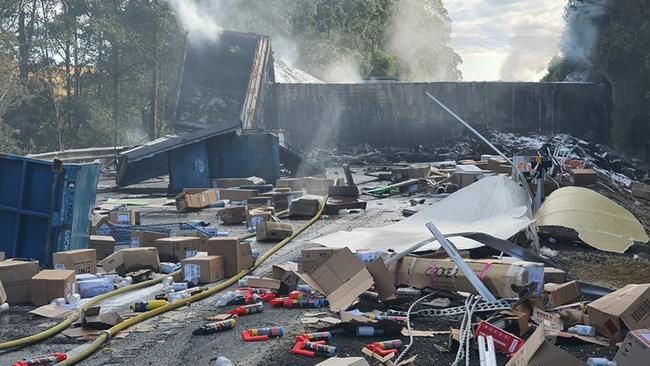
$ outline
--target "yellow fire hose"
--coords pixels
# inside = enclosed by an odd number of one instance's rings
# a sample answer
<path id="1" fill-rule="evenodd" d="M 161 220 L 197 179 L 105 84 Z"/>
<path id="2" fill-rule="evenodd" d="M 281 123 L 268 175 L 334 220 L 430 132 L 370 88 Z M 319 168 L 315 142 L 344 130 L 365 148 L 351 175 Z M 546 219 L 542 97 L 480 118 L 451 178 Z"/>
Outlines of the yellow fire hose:
<path id="1" fill-rule="evenodd" d="M 327 200 L 326 195 L 320 209 L 316 215 L 309 221 L 293 232 L 291 236 L 283 240 L 259 257 L 252 268 L 245 270 L 214 287 L 195 295 L 143 313 L 117 324 L 111 328 L 105 331 L 87 347 L 80 352 L 73 355 L 66 360 L 57 364 L 60 366 L 67 366 L 74 365 L 83 360 L 91 355 L 105 343 L 109 341 L 112 336 L 132 326 L 154 317 L 197 301 L 205 299 L 222 291 L 235 283 L 258 268 L 272 255 L 308 228 L 320 218 L 325 208 Z"/>

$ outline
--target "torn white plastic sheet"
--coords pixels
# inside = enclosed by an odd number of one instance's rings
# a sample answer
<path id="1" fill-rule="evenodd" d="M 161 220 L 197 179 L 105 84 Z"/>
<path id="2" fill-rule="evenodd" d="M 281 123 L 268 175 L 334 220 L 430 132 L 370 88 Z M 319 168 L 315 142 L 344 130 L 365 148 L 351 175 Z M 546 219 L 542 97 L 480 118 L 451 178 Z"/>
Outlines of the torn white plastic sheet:
<path id="1" fill-rule="evenodd" d="M 443 200 L 421 210 L 417 213 L 397 223 L 378 228 L 360 228 L 350 231 L 341 231 L 318 238 L 313 242 L 329 247 L 336 248 L 349 247 L 352 251 L 366 249 L 386 251 L 390 249 L 399 252 L 416 243 L 432 237 L 431 233 L 425 228 L 425 223 L 432 221 L 444 235 L 465 232 L 479 232 L 488 234 L 501 239 L 507 239 L 532 224 L 532 216 L 527 192 L 509 178 L 501 176 L 492 176 L 480 180 L 452 194 Z M 471 239 L 460 237 L 454 237 L 449 240 L 461 251 L 482 246 L 483 245 Z M 440 243 L 432 242 L 418 250 L 435 250 L 440 248 Z"/>
<path id="2" fill-rule="evenodd" d="M 591 246 L 600 250 L 619 253 L 625 252 L 635 241 L 645 243 L 649 238 L 640 222 L 626 209 L 604 196 L 590 189 L 578 187 L 563 187 L 551 193 L 535 216 L 537 227 L 562 227 L 575 230 L 582 241 Z"/>

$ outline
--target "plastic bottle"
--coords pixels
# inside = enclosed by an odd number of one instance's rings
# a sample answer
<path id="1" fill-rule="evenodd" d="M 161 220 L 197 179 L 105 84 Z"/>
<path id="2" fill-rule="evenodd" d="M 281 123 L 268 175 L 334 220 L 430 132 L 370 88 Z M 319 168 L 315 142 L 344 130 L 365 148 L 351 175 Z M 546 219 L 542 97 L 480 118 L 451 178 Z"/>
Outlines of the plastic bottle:
<path id="1" fill-rule="evenodd" d="M 302 284 L 297 286 L 297 291 L 303 292 L 306 293 L 310 293 L 310 295 L 313 291 L 313 289 L 308 285 Z"/>
<path id="2" fill-rule="evenodd" d="M 596 333 L 596 329 L 595 328 L 591 326 L 581 325 L 577 325 L 568 328 L 568 332 L 571 333 L 580 335 L 585 336 L 595 337 Z"/>
<path id="3" fill-rule="evenodd" d="M 215 366 L 234 366 L 232 362 L 227 358 L 222 356 L 218 357 L 215 363 Z"/>
<path id="4" fill-rule="evenodd" d="M 183 291 L 188 289 L 189 287 L 188 283 L 184 282 L 182 282 L 176 283 L 176 282 L 172 284 L 174 292 L 175 291 Z"/>
<path id="5" fill-rule="evenodd" d="M 244 287 L 248 286 L 248 277 L 250 276 L 245 276 L 238 281 L 239 286 Z"/>
<path id="6" fill-rule="evenodd" d="M 618 364 L 614 361 L 611 361 L 606 358 L 588 358 L 586 363 L 590 366 L 615 366 Z"/>
<path id="7" fill-rule="evenodd" d="M 173 277 L 169 276 L 162 279 L 164 280 L 162 282 L 163 286 L 170 286 L 173 282 Z"/>
<path id="8" fill-rule="evenodd" d="M 370 326 L 358 326 L 356 331 L 356 335 L 360 337 L 368 337 L 379 336 L 383 335 L 383 329 Z"/>
<path id="9" fill-rule="evenodd" d="M 217 307 L 221 307 L 225 306 L 229 304 L 237 299 L 237 295 L 236 292 L 232 291 L 225 294 L 218 299 L 217 300 L 215 304 Z"/>
<path id="10" fill-rule="evenodd" d="M 114 288 L 114 284 L 113 279 L 109 278 L 103 278 L 99 279 L 95 279 L 82 281 L 77 283 L 77 285 L 81 298 L 90 298 L 112 291 Z"/>

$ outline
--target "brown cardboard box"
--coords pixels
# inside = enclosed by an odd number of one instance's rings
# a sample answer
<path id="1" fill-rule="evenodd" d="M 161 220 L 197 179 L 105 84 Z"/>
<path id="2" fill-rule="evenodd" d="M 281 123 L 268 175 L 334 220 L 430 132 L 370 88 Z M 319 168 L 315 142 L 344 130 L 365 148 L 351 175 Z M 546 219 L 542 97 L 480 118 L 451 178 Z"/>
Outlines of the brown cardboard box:
<path id="1" fill-rule="evenodd" d="M 166 237 L 155 240 L 150 246 L 157 249 L 160 260 L 166 262 L 178 262 L 188 257 L 196 255 L 196 252 L 201 251 L 202 241 L 200 237 Z M 188 254 L 187 252 L 194 252 Z"/>
<path id="2" fill-rule="evenodd" d="M 301 272 L 309 273 L 327 261 L 334 253 L 341 249 L 335 248 L 316 247 L 314 248 L 303 249 L 301 255 L 301 259 L 298 265 L 298 271 Z"/>
<path id="3" fill-rule="evenodd" d="M 101 260 L 107 257 L 113 253 L 116 241 L 113 237 L 109 236 L 92 235 L 90 236 L 89 247 L 91 249 L 95 249 L 96 253 L 97 260 Z"/>
<path id="4" fill-rule="evenodd" d="M 454 172 L 451 177 L 451 183 L 456 185 L 460 188 L 464 188 L 477 181 L 481 175 L 485 174 L 485 171 L 477 171 L 475 172 Z"/>
<path id="5" fill-rule="evenodd" d="M 7 298 L 7 302 L 10 304 L 16 304 L 27 303 L 31 301 L 31 278 L 39 272 L 39 265 L 38 261 L 29 261 L 11 260 L 11 259 L 0 262 L 0 282 L 2 282 Z"/>
<path id="6" fill-rule="evenodd" d="M 274 265 L 272 267 L 272 273 L 271 277 L 274 279 L 280 280 L 282 285 L 280 289 L 284 292 L 287 292 L 295 290 L 298 282 L 298 277 L 296 273 L 298 270 L 298 264 L 293 262 L 289 262 L 284 264 Z"/>
<path id="7" fill-rule="evenodd" d="M 487 170 L 496 171 L 498 171 L 500 166 L 508 164 L 508 162 L 503 158 L 499 156 L 500 157 L 492 157 L 488 159 L 487 164 Z"/>
<path id="8" fill-rule="evenodd" d="M 650 329 L 640 329 L 629 332 L 623 342 L 623 343 L 616 354 L 614 360 L 618 366 L 635 366 L 647 364 L 650 357 Z"/>
<path id="9" fill-rule="evenodd" d="M 156 240 L 169 237 L 168 235 L 159 232 L 137 231 L 133 231 L 131 235 L 131 244 L 130 244 L 132 248 L 143 247 L 153 247 Z"/>
<path id="10" fill-rule="evenodd" d="M 224 278 L 224 260 L 222 256 L 195 256 L 197 257 L 188 258 L 181 260 L 183 271 L 183 279 L 190 280 L 193 278 L 198 278 L 198 283 L 201 284 L 215 282 Z"/>
<path id="11" fill-rule="evenodd" d="M 204 208 L 217 201 L 218 201 L 216 192 L 212 189 L 198 188 L 188 188 L 180 192 L 175 198 L 176 207 L 178 211 L 195 210 Z"/>
<path id="12" fill-rule="evenodd" d="M 211 186 L 213 188 L 230 188 L 243 186 L 248 185 L 262 185 L 266 183 L 264 179 L 257 177 L 254 176 L 246 178 L 219 178 L 210 180 Z"/>
<path id="13" fill-rule="evenodd" d="M 54 253 L 53 258 L 54 269 L 61 270 L 67 269 L 76 271 L 76 273 L 81 274 L 88 273 L 93 274 L 97 273 L 97 257 L 95 249 L 76 249 L 78 250 L 73 250 Z"/>
<path id="14" fill-rule="evenodd" d="M 418 288 L 432 287 L 436 289 L 452 290 L 476 293 L 475 289 L 463 273 L 451 259 L 439 259 L 419 258 L 407 256 L 403 260 L 391 264 L 389 270 L 393 278 L 397 278 L 400 285 L 407 285 Z M 492 293 L 498 297 L 518 297 L 517 293 L 512 290 L 511 285 L 523 286 L 536 282 L 540 294 L 543 281 L 543 264 L 523 261 L 510 262 L 495 260 L 464 260 L 482 280 Z"/>
<path id="15" fill-rule="evenodd" d="M 634 181 L 636 182 L 632 182 L 631 187 L 631 191 L 633 196 L 648 200 L 650 200 L 650 185 Z"/>
<path id="16" fill-rule="evenodd" d="M 1 281 L 0 282 L 0 305 L 5 304 L 3 303 L 7 302 L 7 296 L 5 292 L 4 288 Z"/>
<path id="17" fill-rule="evenodd" d="M 332 311 L 341 311 L 345 310 L 364 292 L 373 285 L 373 278 L 360 259 L 347 248 L 343 248 L 338 250 L 325 262 L 309 274 L 305 273 L 299 275 L 300 278 L 313 288 L 322 293 L 326 294 Z"/>
<path id="18" fill-rule="evenodd" d="M 548 283 L 544 284 L 544 289 L 545 295 L 548 300 L 548 307 L 555 307 L 576 302 L 579 300 L 581 294 L 579 285 L 577 281 L 573 281 L 561 284 Z"/>
<path id="19" fill-rule="evenodd" d="M 118 211 L 113 211 L 109 212 L 109 221 L 114 224 L 123 225 L 140 225 L 140 214 L 138 211 L 131 209 L 132 210 Z"/>
<path id="20" fill-rule="evenodd" d="M 31 300 L 34 305 L 39 306 L 45 305 L 57 298 L 66 298 L 66 299 L 74 293 L 74 286 L 76 278 L 76 272 L 73 270 L 43 270 L 31 278 Z"/>
<path id="21" fill-rule="evenodd" d="M 256 227 L 256 239 L 259 241 L 278 241 L 286 238 L 292 235 L 293 232 L 291 224 L 287 223 L 281 223 L 269 221 L 263 221 L 265 222 L 258 223 Z"/>
<path id="22" fill-rule="evenodd" d="M 636 330 L 650 327 L 650 284 L 630 284 L 610 294 L 604 296 L 592 302 L 587 305 L 588 315 L 588 324 L 596 327 L 598 333 L 608 337 L 615 341 L 620 341 L 623 339 L 621 330 L 625 327 L 630 330 Z"/>
<path id="23" fill-rule="evenodd" d="M 95 213 L 92 218 L 91 235 L 95 235 L 100 227 L 109 222 L 109 218 L 108 215 Z"/>
<path id="24" fill-rule="evenodd" d="M 257 288 L 267 288 L 272 289 L 279 290 L 282 284 L 281 280 L 270 278 L 261 277 L 253 276 L 247 276 L 247 286 Z"/>
<path id="25" fill-rule="evenodd" d="M 258 223 L 271 220 L 274 214 L 274 211 L 272 207 L 259 207 L 254 209 L 248 210 L 246 215 L 247 217 L 247 223 L 248 227 L 252 227 L 255 228 Z"/>
<path id="26" fill-rule="evenodd" d="M 510 359 L 505 366 L 545 366 L 549 365 L 564 366 L 586 366 L 586 364 L 569 353 L 550 343 L 545 340 L 544 326 L 538 326 L 534 333 L 528 338 L 524 344 Z"/>
<path id="27" fill-rule="evenodd" d="M 291 216 L 306 217 L 312 217 L 316 215 L 320 208 L 322 197 L 310 195 L 308 196 L 303 196 L 293 200 L 290 204 L 289 210 Z"/>
<path id="28" fill-rule="evenodd" d="M 566 282 L 566 272 L 560 269 L 555 268 L 551 267 L 544 267 L 544 283 L 552 283 L 561 284 Z"/>
<path id="29" fill-rule="evenodd" d="M 572 177 L 574 185 L 579 186 L 587 186 L 591 185 L 596 184 L 597 177 L 597 173 L 592 169 L 587 168 L 583 169 L 578 169 L 572 168 L 568 170 Z"/>
<path id="30" fill-rule="evenodd" d="M 152 247 L 145 247 L 143 248 L 126 248 L 114 253 L 100 262 L 100 264 L 105 272 L 110 272 L 115 270 L 118 274 L 123 275 L 129 272 L 136 271 L 142 269 L 151 269 L 157 272 L 160 270 L 160 264 L 157 249 Z"/>
<path id="31" fill-rule="evenodd" d="M 247 210 L 245 206 L 229 206 L 231 207 L 226 207 L 219 210 L 218 213 L 219 218 L 226 224 L 239 224 L 246 221 Z"/>
<path id="32" fill-rule="evenodd" d="M 239 201 L 243 201 L 256 196 L 258 194 L 257 190 L 237 189 L 224 189 L 218 188 L 215 189 L 217 196 L 217 200 L 224 200 Z"/>
<path id="33" fill-rule="evenodd" d="M 396 167 L 391 169 L 391 178 L 394 182 L 398 182 L 409 179 L 422 178 L 428 178 L 430 174 L 431 170 L 431 166 L 416 167 L 418 166 L 411 166 L 407 167 Z"/>
<path id="34" fill-rule="evenodd" d="M 207 246 L 206 250 L 210 256 L 222 256 L 223 258 L 225 276 L 232 277 L 244 269 L 252 267 L 254 260 L 249 242 L 241 243 L 239 237 L 215 237 L 207 240 L 206 245 Z"/>

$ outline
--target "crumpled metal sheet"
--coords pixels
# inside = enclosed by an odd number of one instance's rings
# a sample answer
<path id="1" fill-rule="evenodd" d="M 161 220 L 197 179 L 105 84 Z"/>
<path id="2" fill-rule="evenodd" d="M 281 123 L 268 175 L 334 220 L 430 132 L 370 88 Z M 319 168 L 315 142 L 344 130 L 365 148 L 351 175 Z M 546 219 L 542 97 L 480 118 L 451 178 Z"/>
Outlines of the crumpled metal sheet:
<path id="1" fill-rule="evenodd" d="M 647 242 L 649 238 L 640 222 L 627 210 L 608 198 L 590 189 L 578 187 L 563 187 L 551 193 L 535 215 L 535 220 L 538 227 L 561 227 L 575 230 L 578 234 L 579 239 L 585 243 L 597 249 L 610 252 L 623 253 L 635 242 Z"/>
<path id="2" fill-rule="evenodd" d="M 318 238 L 314 242 L 328 247 L 337 248 L 348 247 L 353 251 L 366 249 L 384 251 L 391 249 L 399 252 L 414 244 L 433 237 L 424 224 L 431 220 L 443 234 L 474 232 L 482 232 L 501 239 L 507 239 L 524 229 L 533 223 L 531 210 L 527 193 L 518 185 L 509 178 L 501 176 L 492 176 L 480 180 L 452 194 L 443 200 L 421 210 L 417 213 L 397 223 L 378 228 L 360 228 L 350 231 L 341 231 Z M 454 237 L 449 240 L 460 250 L 470 249 L 482 246 L 480 242 L 464 237 Z M 432 242 L 418 250 L 435 250 L 440 248 L 440 243 Z"/>

